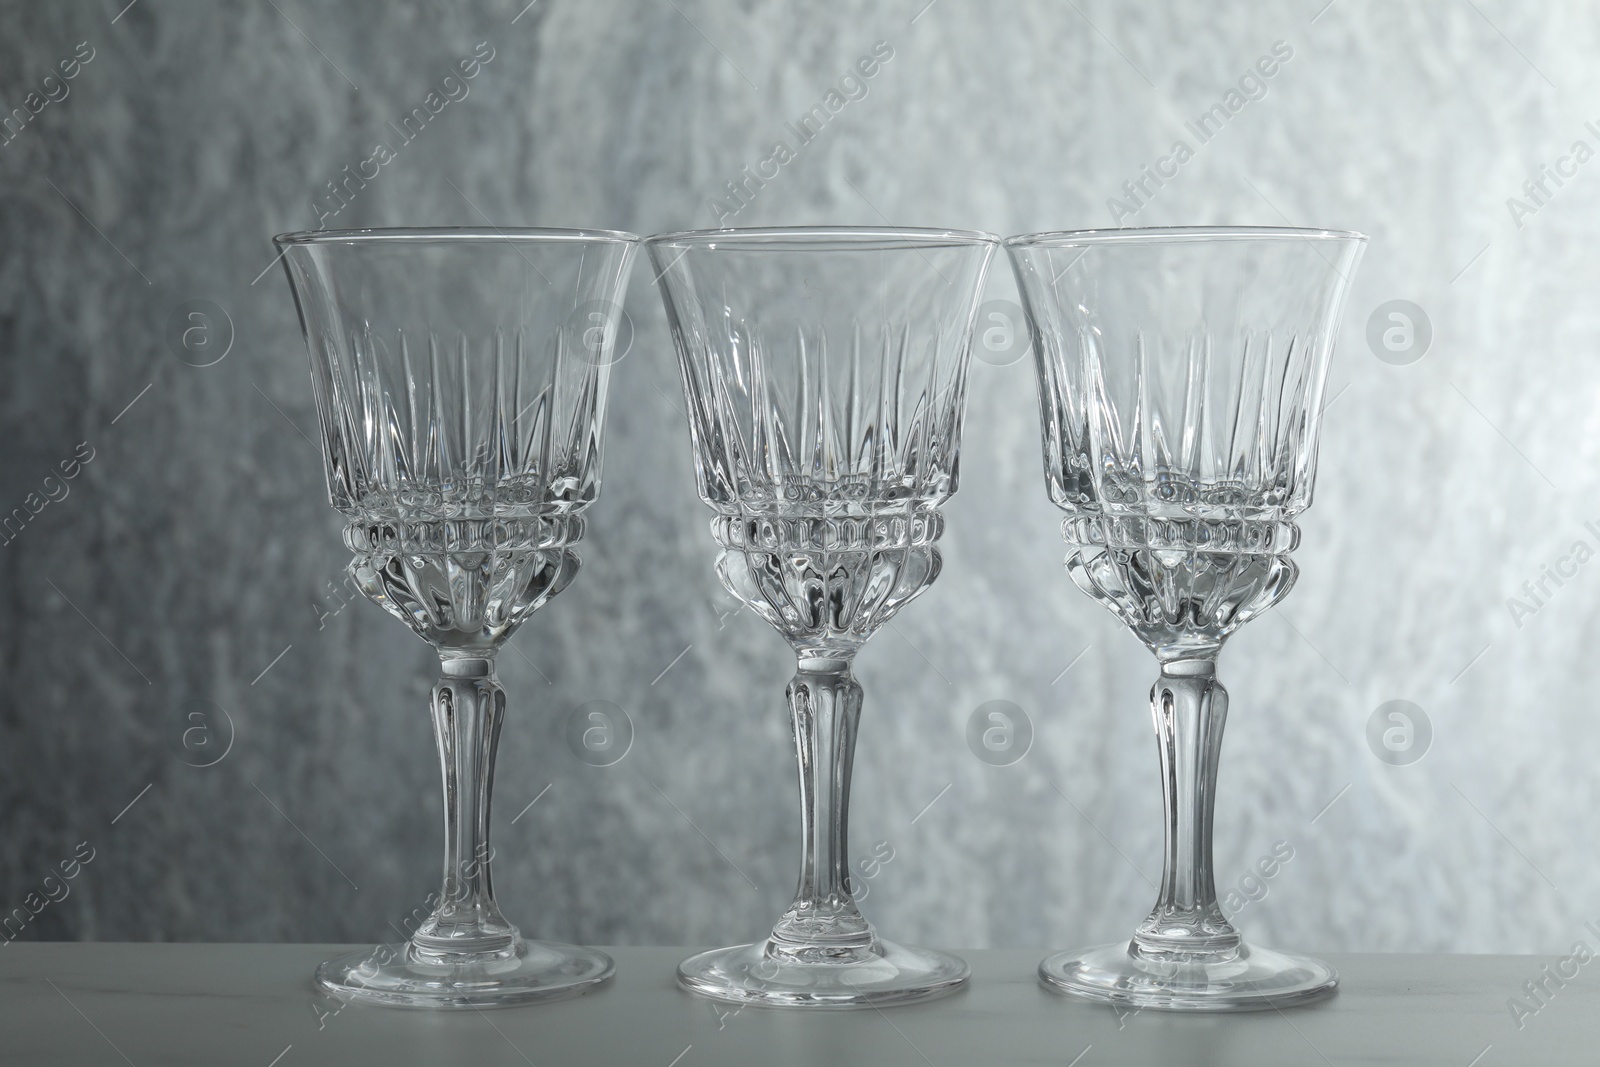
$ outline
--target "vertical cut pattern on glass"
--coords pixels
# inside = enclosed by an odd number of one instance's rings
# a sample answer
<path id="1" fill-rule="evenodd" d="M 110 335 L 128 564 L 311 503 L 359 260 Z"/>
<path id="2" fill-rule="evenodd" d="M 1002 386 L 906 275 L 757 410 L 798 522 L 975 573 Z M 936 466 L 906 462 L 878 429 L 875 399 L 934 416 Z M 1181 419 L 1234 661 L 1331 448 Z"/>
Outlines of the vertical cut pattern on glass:
<path id="1" fill-rule="evenodd" d="M 637 245 L 616 235 L 522 230 L 506 234 L 448 231 L 396 234 L 375 230 L 285 240 L 285 258 L 310 352 L 331 503 L 347 515 L 346 542 L 357 556 L 351 570 L 364 593 L 440 648 L 490 648 L 572 580 L 580 561 L 571 548 L 583 535 L 581 511 L 599 495 L 603 424 L 622 283 Z"/>
<path id="2" fill-rule="evenodd" d="M 977 294 L 993 248 L 986 238 L 929 231 L 882 233 L 839 231 L 740 231 L 655 239 L 650 243 L 680 358 L 701 498 L 719 513 L 712 531 L 725 550 L 717 566 L 725 584 L 801 649 L 824 655 L 851 652 L 938 575 L 941 520 L 936 510 L 957 488 L 968 357 Z"/>
<path id="3" fill-rule="evenodd" d="M 583 509 L 598 496 L 606 393 L 622 292 L 639 239 L 627 234 L 577 231 L 372 230 L 294 234 L 278 237 L 309 351 L 331 503 L 345 514 L 350 573 L 363 593 L 437 648 L 441 674 L 431 700 L 444 789 L 445 847 L 442 885 L 429 914 L 405 943 L 328 960 L 316 972 L 321 988 L 358 999 L 412 1007 L 481 1008 L 573 995 L 609 979 L 613 961 L 594 949 L 525 940 L 494 901 L 489 833 L 494 764 L 507 703 L 493 665 L 500 646 L 523 621 L 571 582 L 578 568 Z"/>
<path id="4" fill-rule="evenodd" d="M 1311 504 L 1324 381 L 1345 291 L 1361 251 L 1362 239 L 1324 231 L 1182 229 L 1052 234 L 1013 239 L 1008 245 L 1031 327 L 1038 375 L 1045 472 L 1051 499 L 1066 512 L 1063 536 L 1077 547 L 1067 564 L 1076 583 L 1118 615 L 1160 654 L 1185 654 L 1216 642 L 1285 596 L 1298 574 L 1289 555 L 1299 540 L 1292 518 Z"/>
<path id="5" fill-rule="evenodd" d="M 1247 945 L 1217 903 L 1212 850 L 1214 803 L 1228 695 L 1216 676 L 1216 658 L 1230 633 L 1286 596 L 1298 573 L 1290 555 L 1300 536 L 1293 520 L 1311 501 L 1324 382 L 1344 296 L 1365 238 L 1353 234 L 1281 229 L 1179 229 L 1040 234 L 1006 242 L 1032 328 L 1038 375 L 1045 471 L 1051 498 L 1066 512 L 1067 568 L 1076 585 L 1116 614 L 1159 658 L 1162 670 L 1150 698 L 1160 760 L 1165 826 L 1163 875 L 1155 905 L 1129 942 L 1058 954 L 1042 962 L 1039 975 L 1052 988 L 1088 999 L 1163 1009 L 1221 1011 L 1296 1004 L 1329 994 L 1337 986 L 1336 972 L 1322 961 Z"/>
<path id="6" fill-rule="evenodd" d="M 720 547 L 717 570 L 727 589 L 773 625 L 795 649 L 799 668 L 787 691 L 799 762 L 805 845 L 795 897 L 765 942 L 702 953 L 679 966 L 679 981 L 694 992 L 738 1003 L 843 1007 L 924 999 L 957 989 L 969 972 L 960 959 L 882 940 L 857 908 L 850 884 L 846 827 L 852 758 L 863 695 L 850 670 L 852 658 L 873 632 L 931 584 L 940 572 L 938 507 L 956 490 L 967 372 L 976 301 L 997 240 L 986 235 L 925 231 L 836 230 L 720 231 L 662 236 L 648 242 L 680 359 L 700 495 L 717 513 L 710 527 Z"/>

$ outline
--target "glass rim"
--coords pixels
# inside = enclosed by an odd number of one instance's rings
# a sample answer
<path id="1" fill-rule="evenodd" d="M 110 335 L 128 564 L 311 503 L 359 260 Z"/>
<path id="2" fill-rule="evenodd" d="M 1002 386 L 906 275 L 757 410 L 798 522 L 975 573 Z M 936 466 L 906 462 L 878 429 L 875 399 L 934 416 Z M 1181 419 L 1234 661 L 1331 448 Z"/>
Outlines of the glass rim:
<path id="1" fill-rule="evenodd" d="M 334 229 L 280 233 L 273 237 L 273 243 L 280 248 L 303 245 L 379 243 L 385 241 L 411 242 L 434 241 L 451 241 L 465 244 L 479 241 L 538 242 L 573 242 L 635 244 L 643 239 L 638 235 L 624 231 L 577 228 L 506 227 L 409 227 Z"/>
<path id="2" fill-rule="evenodd" d="M 1317 228 L 1255 226 L 1180 226 L 1176 227 L 1134 227 L 1052 231 L 1022 234 L 1004 238 L 1003 245 L 1008 248 L 1069 246 L 1122 243 L 1145 243 L 1216 240 L 1322 240 L 1367 242 L 1368 236 L 1357 231 Z"/>
<path id="3" fill-rule="evenodd" d="M 720 247 L 737 251 L 837 251 L 850 250 L 905 251 L 935 248 L 999 246 L 1003 240 L 998 235 L 982 231 L 917 227 L 811 226 L 789 226 L 686 230 L 653 235 L 645 239 L 646 246 L 716 249 Z"/>

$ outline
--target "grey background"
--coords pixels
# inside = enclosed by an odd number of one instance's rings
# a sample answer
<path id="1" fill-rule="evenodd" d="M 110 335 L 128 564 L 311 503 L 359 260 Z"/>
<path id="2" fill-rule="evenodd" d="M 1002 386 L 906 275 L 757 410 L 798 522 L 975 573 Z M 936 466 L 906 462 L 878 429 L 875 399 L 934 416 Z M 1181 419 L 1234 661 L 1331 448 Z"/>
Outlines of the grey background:
<path id="1" fill-rule="evenodd" d="M 1215 837 L 1224 891 L 1282 839 L 1295 854 L 1238 921 L 1261 941 L 1316 950 L 1565 951 L 1600 905 L 1592 832 L 1597 565 L 1582 568 L 1518 627 L 1506 599 L 1590 531 L 1600 435 L 1594 286 L 1600 161 L 1589 162 L 1518 228 L 1505 201 L 1600 118 L 1599 26 L 1584 3 L 1027 3 L 575 3 L 347 4 L 106 2 L 0 5 L 0 106 L 8 110 L 85 39 L 95 59 L 0 155 L 0 510 L 18 506 L 81 441 L 96 451 L 83 473 L 0 551 L 0 908 L 15 908 L 85 839 L 96 856 L 23 937 L 345 941 L 381 938 L 437 884 L 440 799 L 426 708 L 431 652 L 375 607 L 360 602 L 318 621 L 345 560 L 322 484 L 305 356 L 269 235 L 316 225 L 309 200 L 483 40 L 496 50 L 482 74 L 330 224 L 592 225 L 648 232 L 713 224 L 712 198 L 880 40 L 895 56 L 735 222 L 939 225 L 1007 232 L 1111 225 L 1108 203 L 1280 40 L 1294 56 L 1130 223 L 1316 224 L 1370 233 L 1332 373 L 1317 504 L 1305 517 L 1301 584 L 1284 605 L 1234 638 L 1222 664 L 1233 699 Z M 516 636 L 500 667 L 515 704 L 499 763 L 496 873 L 504 909 L 531 934 L 599 943 L 710 943 L 760 935 L 789 898 L 799 844 L 784 685 L 793 667 L 779 637 L 721 593 L 691 469 L 668 339 L 648 269 L 637 270 L 627 303 L 638 335 L 615 377 L 606 480 L 577 582 Z M 896 939 L 959 946 L 1057 947 L 1122 937 L 1143 914 L 1159 871 L 1159 797 L 1145 699 L 1155 668 L 1146 650 L 1066 580 L 1057 517 L 1042 493 L 1030 366 L 974 367 L 962 490 L 949 507 L 943 578 L 860 656 L 867 698 L 851 823 L 858 856 L 886 841 L 894 856 L 869 883 L 867 912 Z M 563 742 L 563 716 L 590 699 L 626 708 L 637 732 L 630 754 L 608 769 L 581 764 Z M 966 747 L 968 716 L 991 700 L 1012 700 L 1032 717 L 1033 748 L 1014 766 L 989 766 Z M 202 369 L 180 362 L 166 336 L 175 308 L 200 298 L 225 308 L 235 336 L 226 359 Z M 1379 761 L 1365 738 L 1374 708 L 1401 698 L 1426 710 L 1434 737 L 1425 758 L 1402 767 Z M 1394 367 L 1368 349 L 1367 317 L 1396 298 L 1425 308 L 1434 340 L 1420 362 Z M 234 729 L 226 759 L 198 769 L 190 711 L 210 708 L 215 753 Z M 1002 264 L 990 296 L 1016 299 Z"/>

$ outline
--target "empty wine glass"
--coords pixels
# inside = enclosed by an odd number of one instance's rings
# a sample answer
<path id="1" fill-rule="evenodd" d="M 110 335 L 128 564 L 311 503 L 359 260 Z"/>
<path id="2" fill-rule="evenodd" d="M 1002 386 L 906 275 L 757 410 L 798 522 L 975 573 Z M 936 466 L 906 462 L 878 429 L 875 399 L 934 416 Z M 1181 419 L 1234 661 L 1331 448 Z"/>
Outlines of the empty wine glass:
<path id="1" fill-rule="evenodd" d="M 964 231 L 829 229 L 701 231 L 653 237 L 646 242 L 659 279 L 681 366 L 700 495 L 716 513 L 710 529 L 721 547 L 716 571 L 728 589 L 776 628 L 794 648 L 799 668 L 787 690 L 799 760 L 803 843 L 801 873 L 793 902 L 765 941 L 702 953 L 680 964 L 679 981 L 691 991 L 727 1001 L 815 1007 L 851 1007 L 917 1000 L 952 991 L 968 978 L 967 964 L 952 955 L 885 942 L 861 914 L 852 896 L 846 827 L 852 758 L 863 692 L 850 673 L 853 657 L 874 631 L 935 580 L 940 568 L 941 506 L 955 490 L 975 303 L 998 238 Z"/>
<path id="2" fill-rule="evenodd" d="M 1230 633 L 1286 596 L 1298 573 L 1290 554 L 1300 539 L 1293 519 L 1311 503 L 1324 382 L 1343 301 L 1366 238 L 1355 233 L 1299 229 L 1196 228 L 1070 232 L 1019 236 L 1006 241 L 1035 341 L 1046 478 L 1051 499 L 1066 512 L 1067 570 L 1077 586 L 1116 614 L 1157 655 L 1161 674 L 1152 692 L 1166 819 L 1164 870 L 1157 904 L 1130 942 L 1051 956 L 1039 968 L 1043 981 L 1068 994 L 1147 1007 L 1190 1010 L 1239 1010 L 1302 1002 L 1333 992 L 1338 980 L 1333 968 L 1318 960 L 1246 945 L 1218 906 L 1212 868 L 1213 802 L 1228 695 L 1216 679 L 1216 659 Z"/>
<path id="3" fill-rule="evenodd" d="M 611 977 L 613 961 L 593 949 L 525 940 L 497 908 L 490 873 L 490 800 L 496 751 L 507 702 L 494 672 L 496 652 L 520 623 L 569 584 L 578 569 L 584 510 L 599 493 L 603 419 L 621 297 L 639 238 L 609 231 L 416 229 L 333 231 L 279 235 L 282 252 L 309 351 L 331 503 L 345 515 L 351 574 L 362 592 L 436 647 L 442 664 L 431 707 L 444 782 L 445 844 L 443 881 L 431 914 L 406 943 L 328 960 L 316 972 L 323 989 L 356 999 L 419 1007 L 490 1007 L 579 993 Z"/>

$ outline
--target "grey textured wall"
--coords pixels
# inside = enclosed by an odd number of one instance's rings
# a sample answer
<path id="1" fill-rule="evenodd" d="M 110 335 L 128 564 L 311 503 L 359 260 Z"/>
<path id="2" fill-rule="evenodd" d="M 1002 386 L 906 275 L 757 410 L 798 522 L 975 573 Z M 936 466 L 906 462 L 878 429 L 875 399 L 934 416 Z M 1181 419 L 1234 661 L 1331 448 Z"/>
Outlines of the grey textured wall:
<path id="1" fill-rule="evenodd" d="M 1316 507 L 1306 516 L 1299 588 L 1233 641 L 1222 665 L 1234 698 L 1217 825 L 1219 881 L 1230 887 L 1281 839 L 1295 855 L 1239 920 L 1259 940 L 1309 949 L 1555 951 L 1600 907 L 1593 693 L 1600 568 L 1569 560 L 1535 603 L 1518 589 L 1599 530 L 1597 304 L 1600 162 L 1575 163 L 1573 142 L 1600 149 L 1599 25 L 1586 4 L 1324 2 L 1135 5 L 903 0 L 830 4 L 488 0 L 448 4 L 198 3 L 105 0 L 70 4 L 0 3 L 0 108 L 16 108 L 83 41 L 94 54 L 0 153 L 0 510 L 51 500 L 0 551 L 0 908 L 18 907 L 83 840 L 95 855 L 23 936 L 117 939 L 379 939 L 437 883 L 440 799 L 427 719 L 430 650 L 372 605 L 332 597 L 345 558 L 323 489 L 305 355 L 269 235 L 318 224 L 312 198 L 484 41 L 495 53 L 469 88 L 327 225 L 465 224 L 594 225 L 645 233 L 715 223 L 713 199 L 880 40 L 894 50 L 881 72 L 730 224 L 885 223 L 1024 231 L 1109 225 L 1122 186 L 1185 139 L 1194 154 L 1125 224 L 1288 223 L 1357 228 L 1372 235 L 1335 360 Z M 784 685 L 793 667 L 781 639 L 719 592 L 658 299 L 643 268 L 628 297 L 637 340 L 616 374 L 606 481 L 578 581 L 518 634 L 500 669 L 515 703 L 499 766 L 496 874 L 506 912 L 532 934 L 593 942 L 710 943 L 759 935 L 788 900 L 799 845 Z M 1123 936 L 1144 913 L 1159 866 L 1159 799 L 1147 712 L 1151 657 L 1064 577 L 1057 518 L 1042 494 L 1030 367 L 975 366 L 962 490 L 948 510 L 944 577 L 860 657 L 866 699 L 852 828 L 859 855 L 886 841 L 895 856 L 870 882 L 867 910 L 895 938 L 958 946 L 1062 946 Z M 606 769 L 581 764 L 563 742 L 563 717 L 589 699 L 626 708 L 637 734 L 627 758 Z M 968 751 L 967 719 L 991 699 L 1019 704 L 1037 735 L 1020 763 L 994 768 Z M 1433 733 L 1424 758 L 1403 767 L 1379 761 L 1366 733 L 1375 708 L 1399 698 L 1424 708 Z M 1365 338 L 1369 316 L 1395 298 L 1425 308 L 1433 337 L 1420 362 L 1382 362 Z M 231 318 L 232 348 L 215 366 L 184 363 L 172 323 L 200 299 Z M 1281 40 L 1293 54 L 1209 142 L 1187 128 Z M 47 479 L 83 442 L 94 455 L 69 482 Z M 1522 183 L 1557 163 L 1571 176 L 1534 197 Z M 1015 299 L 1003 265 L 990 295 Z"/>

